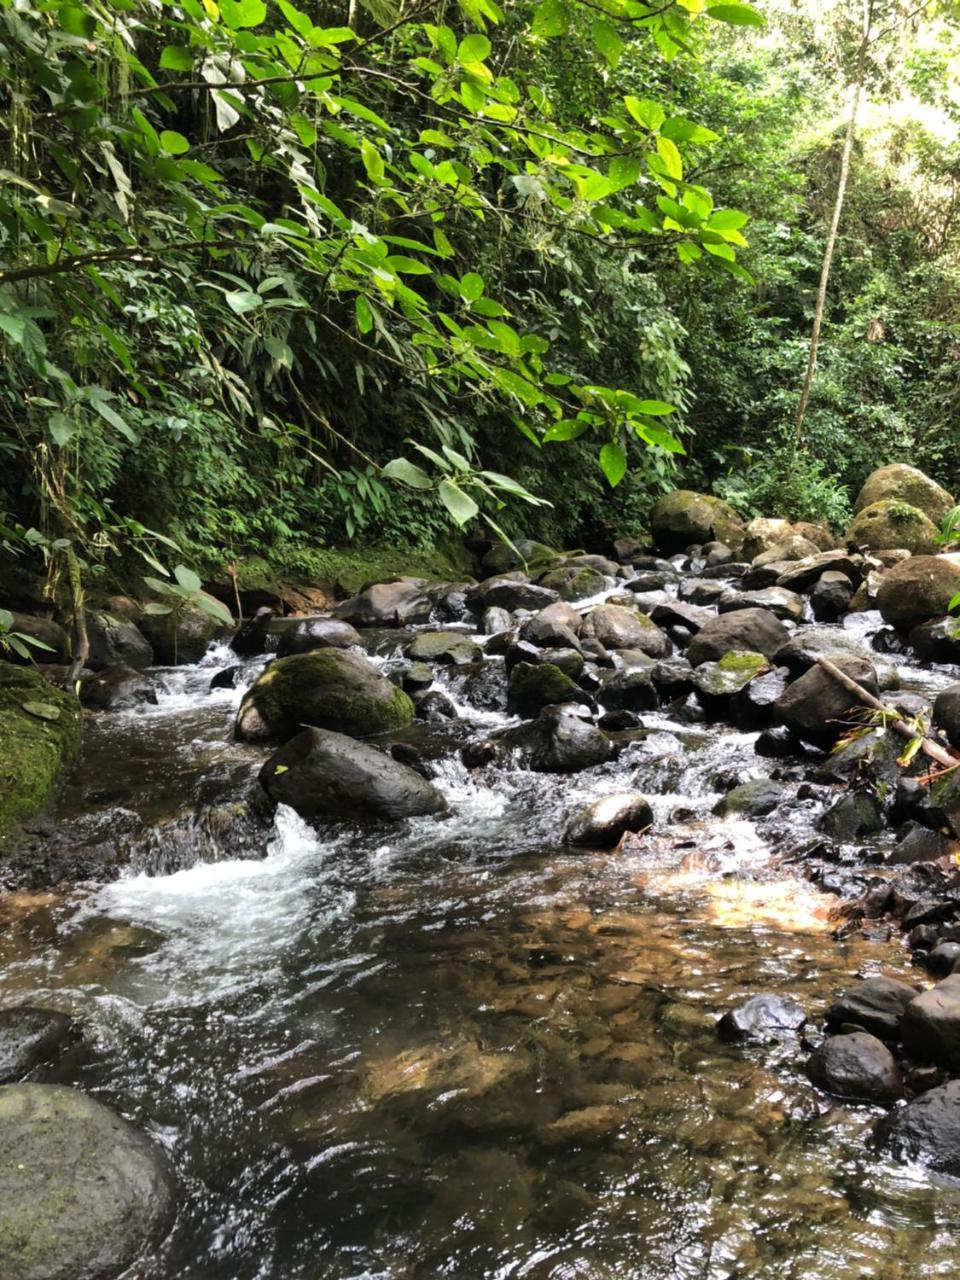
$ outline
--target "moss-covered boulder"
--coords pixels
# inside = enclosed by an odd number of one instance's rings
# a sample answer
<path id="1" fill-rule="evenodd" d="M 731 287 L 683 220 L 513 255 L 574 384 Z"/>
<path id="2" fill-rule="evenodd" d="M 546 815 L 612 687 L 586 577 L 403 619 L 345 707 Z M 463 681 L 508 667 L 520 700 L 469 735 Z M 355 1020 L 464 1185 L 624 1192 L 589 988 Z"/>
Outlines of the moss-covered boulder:
<path id="1" fill-rule="evenodd" d="M 136 624 L 151 646 L 158 664 L 168 666 L 198 663 L 203 658 L 219 625 L 212 617 L 199 608 L 189 607 L 160 615 L 144 614 Z"/>
<path id="2" fill-rule="evenodd" d="M 415 662 L 435 662 L 448 665 L 465 665 L 478 660 L 482 655 L 482 649 L 461 632 L 445 631 L 420 633 L 407 648 L 407 656 Z"/>
<path id="3" fill-rule="evenodd" d="M 546 545 L 529 539 L 519 539 L 512 545 L 497 543 L 486 552 L 481 561 L 481 566 L 486 576 L 494 576 L 520 569 L 528 570 L 547 567 L 556 564 L 561 558 L 558 552 Z"/>
<path id="4" fill-rule="evenodd" d="M 693 491 L 677 490 L 659 499 L 650 512 L 650 528 L 657 547 L 667 555 L 684 550 L 687 546 L 716 540 L 722 542 L 736 554 L 740 553 L 745 537 L 745 527 L 734 509 L 717 497 Z"/>
<path id="5" fill-rule="evenodd" d="M 544 707 L 575 701 L 582 696 L 582 692 L 570 677 L 552 663 L 546 662 L 536 664 L 521 662 L 511 669 L 508 686 L 508 710 L 526 718 L 535 717 Z"/>
<path id="6" fill-rule="evenodd" d="M 71 761 L 79 748 L 81 729 L 81 707 L 75 696 L 47 684 L 35 669 L 0 662 L 0 842 L 16 822 L 32 817 L 43 807 L 63 767 Z"/>
<path id="7" fill-rule="evenodd" d="M 268 666 L 245 694 L 236 720 L 235 733 L 238 739 L 252 741 L 289 738 L 306 726 L 332 730 L 359 738 L 378 735 L 406 727 L 413 721 L 414 707 L 408 695 L 385 678 L 369 660 L 349 650 L 329 648 L 276 660 Z"/>
<path id="8" fill-rule="evenodd" d="M 856 514 L 878 502 L 890 499 L 895 499 L 918 509 L 937 525 L 955 504 L 955 499 L 950 493 L 915 467 L 900 462 L 882 467 L 870 474 L 858 494 L 854 507 Z M 891 543 L 885 545 L 898 546 L 905 544 Z"/>
<path id="9" fill-rule="evenodd" d="M 915 556 L 896 565 L 883 576 L 877 595 L 877 606 L 886 622 L 904 631 L 908 631 L 919 624 L 946 614 L 953 597 L 960 592 L 960 554 Z"/>
<path id="10" fill-rule="evenodd" d="M 571 601 L 584 600 L 605 590 L 606 584 L 603 574 L 593 567 L 585 565 L 566 565 L 551 570 L 539 578 L 539 585 L 557 592 L 562 601 Z"/>
<path id="11" fill-rule="evenodd" d="M 903 548 L 915 555 L 931 555 L 936 549 L 937 527 L 920 509 L 900 499 L 880 499 L 862 509 L 855 517 L 844 536 L 847 543 L 876 550 Z"/>
<path id="12" fill-rule="evenodd" d="M 763 654 L 745 651 L 727 653 L 717 661 L 703 663 L 694 670 L 693 683 L 701 703 L 709 710 L 717 709 L 757 677 L 770 669 L 770 664 Z"/>

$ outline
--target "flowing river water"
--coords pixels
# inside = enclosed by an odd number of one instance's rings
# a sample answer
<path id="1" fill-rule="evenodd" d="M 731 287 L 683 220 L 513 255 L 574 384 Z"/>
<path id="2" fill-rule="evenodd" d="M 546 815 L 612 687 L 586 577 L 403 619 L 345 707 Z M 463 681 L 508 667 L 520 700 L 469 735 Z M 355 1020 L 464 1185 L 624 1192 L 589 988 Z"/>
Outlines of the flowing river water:
<path id="1" fill-rule="evenodd" d="M 760 990 L 797 997 L 813 1020 L 856 975 L 912 973 L 902 952 L 881 931 L 834 939 L 830 898 L 783 868 L 752 822 L 711 816 L 723 771 L 769 773 L 775 764 L 755 757 L 752 736 L 719 726 L 681 726 L 653 713 L 615 762 L 568 778 L 495 767 L 468 774 L 456 746 L 507 717 L 460 702 L 461 720 L 412 732 L 450 802 L 450 817 L 367 827 L 310 827 L 282 808 L 263 837 L 231 826 L 230 812 L 266 754 L 229 738 L 239 692 L 207 690 L 212 673 L 231 659 L 220 649 L 198 666 L 165 672 L 158 706 L 92 719 L 81 764 L 62 798 L 58 838 L 89 849 L 124 847 L 132 862 L 121 879 L 68 892 L 0 896 L 0 1006 L 25 1002 L 63 1009 L 81 1021 L 93 1050 L 68 1079 L 139 1123 L 169 1150 L 182 1182 L 176 1227 L 136 1280 L 507 1280 L 926 1280 L 960 1271 L 960 1191 L 878 1157 L 864 1141 L 876 1110 L 829 1104 L 806 1083 L 800 1046 L 725 1046 L 714 1029 L 719 1014 Z M 644 791 L 654 806 L 654 831 L 617 853 L 573 852 L 559 841 L 567 819 L 587 801 L 624 788 Z M 398 642 L 397 634 L 370 640 L 385 665 Z M 213 803 L 219 823 L 197 822 L 196 812 Z"/>

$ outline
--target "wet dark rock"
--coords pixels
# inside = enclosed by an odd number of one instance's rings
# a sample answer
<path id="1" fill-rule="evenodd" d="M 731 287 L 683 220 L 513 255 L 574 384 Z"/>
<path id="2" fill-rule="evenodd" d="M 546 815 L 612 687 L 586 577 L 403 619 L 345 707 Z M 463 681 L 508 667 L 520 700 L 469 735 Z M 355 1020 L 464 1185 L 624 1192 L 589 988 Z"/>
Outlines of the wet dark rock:
<path id="1" fill-rule="evenodd" d="M 568 706 L 552 706 L 545 709 L 536 720 L 506 731 L 494 740 L 495 752 L 505 749 L 518 751 L 527 767 L 534 771 L 564 773 L 576 772 L 606 762 L 615 754 L 614 746 L 603 732 L 581 718 L 576 709 Z"/>
<path id="2" fill-rule="evenodd" d="M 269 665 L 245 694 L 236 719 L 235 734 L 240 740 L 257 741 L 290 736 L 305 724 L 322 729 L 334 729 L 359 737 L 372 736 L 405 727 L 413 719 L 413 707 L 407 694 L 387 680 L 366 658 L 349 650 L 329 648 L 279 659 Z"/>
<path id="3" fill-rule="evenodd" d="M 907 943 L 912 951 L 930 951 L 937 945 L 939 938 L 939 931 L 937 926 L 933 924 L 922 924 L 912 927 L 907 936 Z"/>
<path id="4" fill-rule="evenodd" d="M 243 621 L 230 641 L 230 647 L 239 657 L 253 657 L 266 652 L 270 630 L 270 624 L 274 616 L 272 609 L 264 605 L 257 610 L 253 617 Z"/>
<path id="5" fill-rule="evenodd" d="M 407 656 L 415 662 L 434 662 L 445 665 L 464 665 L 478 660 L 482 652 L 478 645 L 460 632 L 446 631 L 420 633 L 407 647 Z"/>
<path id="6" fill-rule="evenodd" d="M 664 572 L 649 571 L 626 580 L 626 589 L 639 594 L 646 593 L 659 592 L 669 585 L 677 581 L 678 577 L 677 573 L 672 570 Z"/>
<path id="7" fill-rule="evenodd" d="M 934 861 L 947 855 L 956 847 L 956 843 L 938 831 L 933 830 L 917 822 L 911 822 L 886 859 L 889 865 L 907 865 L 916 863 Z"/>
<path id="8" fill-rule="evenodd" d="M 715 616 L 710 610 L 680 601 L 668 600 L 655 606 L 651 612 L 650 617 L 657 625 L 665 628 L 681 625 L 692 633 L 696 633 Z"/>
<path id="9" fill-rule="evenodd" d="M 902 775 L 902 769 L 897 762 L 903 750 L 904 740 L 891 730 L 876 729 L 858 736 L 837 749 L 817 767 L 812 776 L 816 782 L 847 782 L 860 779 L 867 780 L 876 785 L 882 785 L 888 792 L 895 788 Z"/>
<path id="10" fill-rule="evenodd" d="M 773 707 L 782 695 L 786 687 L 785 672 L 781 669 L 768 670 L 763 672 L 747 683 L 733 698 L 730 705 L 730 717 L 739 727 L 749 730 L 760 729 L 770 725 L 773 714 Z"/>
<path id="11" fill-rule="evenodd" d="M 604 682 L 599 694 L 599 700 L 606 710 L 648 711 L 656 709 L 659 703 L 659 697 L 652 676 L 652 668 L 618 671 L 614 673 Z"/>
<path id="12" fill-rule="evenodd" d="M 107 1107 L 77 1090 L 57 1085 L 19 1084 L 0 1088 L 0 1252 L 0 1274 L 7 1280 L 110 1280 L 128 1269 L 151 1243 L 167 1230 L 174 1212 L 174 1175 L 164 1151 Z"/>
<path id="13" fill-rule="evenodd" d="M 361 635 L 350 623 L 336 618 L 326 617 L 306 617 L 296 621 L 282 631 L 277 648 L 278 657 L 311 652 L 325 648 L 346 648 L 362 645 Z"/>
<path id="14" fill-rule="evenodd" d="M 517 665 L 524 663 L 536 666 L 544 661 L 543 652 L 538 646 L 524 640 L 517 640 L 510 643 L 504 651 L 504 671 L 508 677 Z"/>
<path id="15" fill-rule="evenodd" d="M 782 726 L 777 726 L 765 730 L 758 735 L 754 745 L 755 753 L 761 757 L 775 759 L 784 759 L 802 749 L 802 745 L 790 730 Z"/>
<path id="16" fill-rule="evenodd" d="M 238 664 L 217 671 L 211 679 L 209 686 L 210 691 L 221 689 L 231 689 L 236 687 L 243 670 Z"/>
<path id="17" fill-rule="evenodd" d="M 524 622 L 519 630 L 521 638 L 531 644 L 541 646 L 552 646 L 575 649 L 579 648 L 578 634 L 582 624 L 581 616 L 566 603 L 561 601 L 544 609 Z"/>
<path id="18" fill-rule="evenodd" d="M 443 795 L 415 771 L 374 746 L 332 731 L 310 728 L 291 739 L 265 763 L 259 774 L 261 784 L 272 801 L 290 806 L 306 819 L 380 819 L 393 821 L 409 817 L 445 812 L 447 806 Z"/>
<path id="19" fill-rule="evenodd" d="M 47 650 L 33 649 L 33 657 L 37 660 L 44 660 L 53 663 L 68 663 L 72 646 L 67 631 L 54 620 L 12 610 L 13 616 L 12 630 L 31 637 L 48 646 Z M 4 655 L 4 660 L 19 663 L 27 660 L 12 652 Z"/>
<path id="20" fill-rule="evenodd" d="M 617 710 L 602 714 L 597 721 L 598 727 L 607 732 L 620 732 L 643 727 L 643 721 L 636 713 L 626 710 Z"/>
<path id="21" fill-rule="evenodd" d="M 793 998 L 764 993 L 752 997 L 741 1005 L 723 1015 L 717 1025 L 718 1034 L 725 1041 L 776 1041 L 790 1038 L 799 1033 L 806 1021 L 806 1016 L 801 1005 Z"/>
<path id="22" fill-rule="evenodd" d="M 960 748 L 960 684 L 955 684 L 937 694 L 933 707 L 933 723 L 944 732 L 951 746 L 955 748 Z"/>
<path id="23" fill-rule="evenodd" d="M 855 589 L 864 578 L 863 559 L 858 555 L 850 555 L 840 550 L 823 552 L 790 564 L 778 578 L 778 586 L 801 593 L 811 590 L 825 572 L 838 572 L 847 577 Z"/>
<path id="24" fill-rule="evenodd" d="M 577 680 L 578 685 L 586 692 L 595 693 L 599 691 L 603 682 L 598 666 L 591 662 L 585 662 Z"/>
<path id="25" fill-rule="evenodd" d="M 461 678 L 456 684 L 456 691 L 470 706 L 489 711 L 506 711 L 506 683 L 504 679 L 504 668 L 497 661 L 486 661 L 476 664 L 471 668 L 462 668 L 456 669 Z"/>
<path id="26" fill-rule="evenodd" d="M 678 598 L 695 606 L 714 606 L 727 589 L 723 582 L 701 578 L 687 578 L 681 582 L 678 588 Z"/>
<path id="27" fill-rule="evenodd" d="M 157 663 L 163 665 L 196 664 L 203 658 L 219 624 L 209 615 L 199 608 L 189 607 L 161 615 L 144 614 L 138 621 L 137 625 L 151 646 Z"/>
<path id="28" fill-rule="evenodd" d="M 850 721 L 857 718 L 863 706 L 848 690 L 819 666 L 814 666 L 792 683 L 774 706 L 774 716 L 802 739 L 824 748 L 832 746 L 846 731 Z M 879 692 L 875 668 L 863 659 L 838 654 L 831 659 L 838 668 L 875 696 Z"/>
<path id="29" fill-rule="evenodd" d="M 900 1067 L 893 1055 L 882 1041 L 870 1033 L 855 1032 L 828 1038 L 811 1055 L 806 1064 L 807 1075 L 816 1086 L 836 1096 L 862 1102 L 892 1102 L 903 1096 L 904 1086 Z"/>
<path id="30" fill-rule="evenodd" d="M 900 1026 L 904 1046 L 910 1055 L 919 1059 L 930 1061 L 953 1070 L 960 1070 L 960 973 L 946 977 L 933 988 L 918 995 L 909 1003 L 904 1011 Z"/>
<path id="31" fill-rule="evenodd" d="M 415 662 L 401 671 L 400 676 L 401 687 L 410 694 L 428 689 L 434 683 L 434 674 L 432 669 L 426 662 Z"/>
<path id="32" fill-rule="evenodd" d="M 424 589 L 425 584 L 416 578 L 387 583 L 375 584 L 339 604 L 333 611 L 333 617 L 357 627 L 400 627 L 428 622 L 433 606 L 433 601 Z"/>
<path id="33" fill-rule="evenodd" d="M 734 558 L 734 552 L 721 541 L 707 542 L 702 548 L 702 554 L 706 567 L 710 568 L 730 563 Z"/>
<path id="34" fill-rule="evenodd" d="M 37 1067 L 53 1062 L 66 1051 L 76 1047 L 81 1039 L 80 1027 L 68 1016 L 58 1011 L 29 1006 L 18 1006 L 0 1010 L 0 1085 L 21 1080 Z"/>
<path id="35" fill-rule="evenodd" d="M 751 817 L 758 817 L 770 814 L 784 801 L 788 794 L 787 790 L 783 783 L 768 779 L 754 779 L 736 786 L 718 801 L 712 811 L 719 816 L 741 815 Z"/>
<path id="36" fill-rule="evenodd" d="M 902 916 L 902 927 L 905 931 L 918 923 L 930 921 L 942 921 L 954 916 L 958 903 L 953 897 L 943 897 L 939 894 L 931 893 L 920 897 L 909 906 Z M 918 864 L 918 870 L 929 864 Z"/>
<path id="37" fill-rule="evenodd" d="M 418 693 L 413 696 L 416 718 L 429 723 L 441 723 L 445 721 L 458 718 L 458 714 L 454 705 L 448 696 L 442 690 L 436 689 Z"/>
<path id="38" fill-rule="evenodd" d="M 920 661 L 948 664 L 960 664 L 960 636 L 957 629 L 957 620 L 947 617 L 922 623 L 909 632 L 909 644 Z"/>
<path id="39" fill-rule="evenodd" d="M 672 657 L 658 662 L 650 669 L 651 680 L 661 696 L 668 699 L 672 699 L 691 691 L 693 687 L 693 669 L 684 657 Z"/>
<path id="40" fill-rule="evenodd" d="M 509 631 L 513 624 L 511 615 L 509 611 L 499 606 L 493 606 L 484 610 L 481 621 L 481 630 L 483 634 L 492 636 Z"/>
<path id="41" fill-rule="evenodd" d="M 951 832 L 960 838 L 960 771 L 954 770 L 930 785 L 928 794 L 919 811 L 924 820 L 937 829 Z"/>
<path id="42" fill-rule="evenodd" d="M 481 566 L 487 574 L 503 574 L 518 570 L 546 566 L 559 560 L 558 553 L 548 546 L 530 539 L 519 539 L 512 546 L 505 543 L 496 543 L 486 551 L 481 560 Z"/>
<path id="43" fill-rule="evenodd" d="M 87 628 L 89 648 L 86 664 L 91 670 L 98 671 L 117 666 L 140 670 L 152 665 L 154 661 L 153 648 L 141 630 L 131 620 L 119 618 L 103 611 L 92 611 L 87 614 Z"/>
<path id="44" fill-rule="evenodd" d="M 699 631 L 687 649 L 687 658 L 694 667 L 706 662 L 718 660 L 731 651 L 758 653 L 769 658 L 784 646 L 788 638 L 788 633 L 781 622 L 765 609 L 745 608 L 713 618 Z"/>
<path id="45" fill-rule="evenodd" d="M 885 621 L 902 631 L 908 632 L 922 623 L 945 616 L 948 612 L 950 600 L 960 589 L 960 555 L 916 555 L 896 565 L 884 574 L 877 596 L 877 605 Z"/>
<path id="46" fill-rule="evenodd" d="M 557 592 L 522 579 L 522 574 L 516 578 L 503 576 L 488 579 L 469 590 L 466 601 L 474 614 L 482 616 L 489 608 L 498 607 L 510 611 L 525 609 L 533 612 L 544 608 L 559 599 Z"/>
<path id="47" fill-rule="evenodd" d="M 579 684 L 579 679 L 586 663 L 583 656 L 578 649 L 568 648 L 549 648 L 542 651 L 542 661 L 553 665 Z M 581 683 L 580 688 L 586 688 Z"/>
<path id="48" fill-rule="evenodd" d="M 905 653 L 909 647 L 908 639 L 895 629 L 891 627 L 881 627 L 873 636 L 871 640 L 871 647 L 878 653 L 898 655 Z"/>
<path id="49" fill-rule="evenodd" d="M 626 536 L 613 541 L 611 549 L 616 560 L 623 565 L 632 564 L 637 558 L 643 554 L 643 545 L 635 538 Z"/>
<path id="50" fill-rule="evenodd" d="M 157 703 L 157 689 L 154 681 L 140 671 L 121 666 L 114 666 L 83 679 L 80 689 L 80 700 L 84 706 L 91 709 L 115 711 L 129 709 L 133 707 Z"/>
<path id="51" fill-rule="evenodd" d="M 669 640 L 658 626 L 647 617 L 630 608 L 607 603 L 595 607 L 586 616 L 581 631 L 582 637 L 597 640 L 607 649 L 636 649 L 654 658 L 664 658 L 669 650 Z"/>
<path id="52" fill-rule="evenodd" d="M 776 664 L 784 666 L 795 676 L 801 675 L 815 665 L 819 656 L 827 656 L 832 659 L 838 654 L 856 657 L 866 661 L 873 661 L 873 653 L 863 642 L 839 628 L 816 625 L 800 626 L 775 655 Z"/>
<path id="53" fill-rule="evenodd" d="M 457 623 L 469 620 L 471 610 L 467 606 L 467 592 L 469 588 L 468 583 L 454 585 L 441 595 L 435 599 L 431 618 L 439 622 Z"/>
<path id="54" fill-rule="evenodd" d="M 693 670 L 692 678 L 695 691 L 705 710 L 714 715 L 718 715 L 725 711 L 734 695 L 741 693 L 751 682 L 768 669 L 768 662 L 761 654 L 738 652 L 725 654 L 718 662 L 704 662 Z"/>
<path id="55" fill-rule="evenodd" d="M 905 1010 L 917 994 L 917 989 L 902 981 L 878 975 L 859 982 L 844 991 L 826 1012 L 827 1025 L 836 1026 L 849 1025 L 862 1028 L 886 1041 L 897 1041 L 900 1035 L 900 1021 Z"/>
<path id="56" fill-rule="evenodd" d="M 883 809 L 873 791 L 852 791 L 840 797 L 822 817 L 819 824 L 820 828 L 836 840 L 848 842 L 859 836 L 873 834 L 883 829 Z"/>
<path id="57" fill-rule="evenodd" d="M 647 829 L 652 823 L 652 810 L 646 798 L 636 793 L 615 793 L 598 799 L 580 811 L 569 823 L 564 835 L 565 844 L 602 848 L 614 847 L 626 832 L 636 833 Z"/>
<path id="58" fill-rule="evenodd" d="M 854 587 L 847 575 L 838 571 L 831 570 L 822 574 L 810 595 L 810 602 L 813 615 L 820 623 L 836 623 L 848 610 L 853 595 Z"/>
<path id="59" fill-rule="evenodd" d="M 749 591 L 730 589 L 724 592 L 717 602 L 719 613 L 723 614 L 746 609 L 759 608 L 766 610 L 782 620 L 799 621 L 803 614 L 804 604 L 802 597 L 791 591 L 778 587 L 771 587 L 766 589 Z"/>
<path id="60" fill-rule="evenodd" d="M 938 977 L 944 977 L 952 973 L 960 958 L 960 942 L 952 941 L 943 941 L 938 943 L 930 949 L 925 961 L 925 965 L 930 973 Z"/>
<path id="61" fill-rule="evenodd" d="M 536 716 L 544 707 L 574 701 L 580 696 L 580 691 L 572 679 L 551 663 L 543 662 L 536 665 L 522 661 L 511 669 L 508 682 L 507 703 L 509 711 L 527 718 Z"/>
<path id="62" fill-rule="evenodd" d="M 723 581 L 743 578 L 751 566 L 743 562 L 729 562 L 727 563 L 710 565 L 704 564 L 700 571 L 701 578 L 707 581 L 718 580 Z"/>
<path id="63" fill-rule="evenodd" d="M 960 1177 L 960 1080 L 954 1080 L 925 1092 L 902 1107 L 896 1108 L 878 1122 L 874 1130 L 874 1142 L 881 1149 L 902 1161 L 919 1163 L 939 1173 Z"/>
<path id="64" fill-rule="evenodd" d="M 743 590 L 762 590 L 776 586 L 782 574 L 789 566 L 789 560 L 779 560 L 771 562 L 762 562 L 758 560 L 754 562 L 746 574 L 740 579 L 739 584 Z"/>

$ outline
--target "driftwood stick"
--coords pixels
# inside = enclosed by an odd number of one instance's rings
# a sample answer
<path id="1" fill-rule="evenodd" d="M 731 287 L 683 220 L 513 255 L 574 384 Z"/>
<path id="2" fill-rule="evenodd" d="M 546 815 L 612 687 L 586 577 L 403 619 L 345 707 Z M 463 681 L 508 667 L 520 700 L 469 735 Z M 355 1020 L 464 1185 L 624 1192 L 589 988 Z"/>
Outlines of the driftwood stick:
<path id="1" fill-rule="evenodd" d="M 889 727 L 906 739 L 914 739 L 917 735 L 914 728 L 902 719 L 897 717 L 897 713 L 871 694 L 824 656 L 818 656 L 816 660 L 819 666 L 842 685 L 861 702 L 875 710 L 883 711 L 888 717 L 896 717 L 888 720 Z M 947 768 L 954 768 L 960 765 L 960 757 L 954 755 L 927 737 L 922 737 L 920 749 L 929 757 Z"/>

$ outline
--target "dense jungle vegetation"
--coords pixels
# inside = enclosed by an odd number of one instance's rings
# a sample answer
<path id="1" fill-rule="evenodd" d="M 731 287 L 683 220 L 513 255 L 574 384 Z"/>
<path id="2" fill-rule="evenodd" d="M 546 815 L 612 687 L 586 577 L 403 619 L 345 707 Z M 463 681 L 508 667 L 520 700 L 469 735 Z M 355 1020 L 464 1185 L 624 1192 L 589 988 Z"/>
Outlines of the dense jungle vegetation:
<path id="1" fill-rule="evenodd" d="M 206 571 L 251 554 L 308 574 L 316 548 L 357 544 L 434 548 L 457 526 L 573 546 L 638 527 L 657 494 L 672 486 L 712 487 L 741 510 L 845 523 L 850 494 L 875 465 L 908 460 L 953 489 L 960 485 L 957 251 L 960 214 L 956 29 L 950 8 L 877 0 L 858 6 L 810 1 L 546 0 L 498 5 L 494 0 L 299 0 L 0 0 L 0 537 L 5 557 L 73 555 L 89 575 L 138 549 L 158 572 L 180 559 Z M 825 248 L 843 171 L 845 136 L 851 161 L 806 416 L 796 423 Z M 859 117 L 849 131 L 850 96 L 859 91 Z"/>

